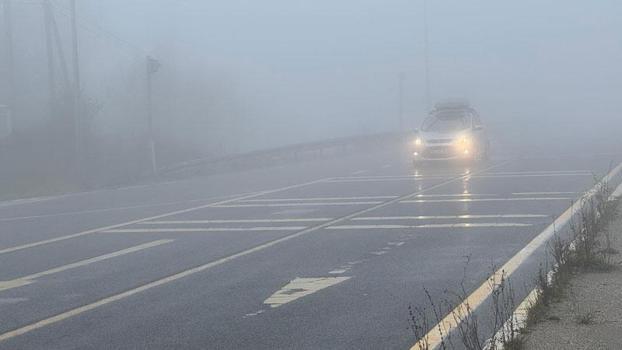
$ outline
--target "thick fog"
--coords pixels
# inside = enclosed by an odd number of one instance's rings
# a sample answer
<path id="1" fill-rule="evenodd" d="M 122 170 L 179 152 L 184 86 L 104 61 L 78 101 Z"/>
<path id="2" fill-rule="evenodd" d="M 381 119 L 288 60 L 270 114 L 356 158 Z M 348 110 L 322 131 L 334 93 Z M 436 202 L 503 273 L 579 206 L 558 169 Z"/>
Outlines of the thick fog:
<path id="1" fill-rule="evenodd" d="M 145 56 L 152 56 L 162 65 L 152 78 L 155 139 L 168 162 L 202 156 L 214 156 L 344 136 L 398 131 L 416 127 L 426 115 L 426 106 L 448 97 L 468 98 L 494 133 L 493 138 L 506 147 L 521 147 L 521 151 L 550 147 L 556 151 L 570 150 L 585 142 L 602 143 L 604 151 L 614 145 L 622 123 L 619 118 L 622 89 L 622 4 L 618 1 L 495 1 L 429 0 L 427 6 L 430 100 L 426 102 L 424 2 L 420 0 L 372 1 L 368 0 L 316 1 L 270 0 L 254 1 L 81 0 L 77 2 L 78 37 L 82 91 L 93 157 L 119 158 L 132 147 L 142 147 L 146 131 L 145 102 Z M 12 5 L 14 73 L 16 102 L 13 111 L 15 131 L 40 129 L 50 124 L 46 36 L 43 1 L 14 1 Z M 52 0 L 50 4 L 71 79 L 70 1 Z M 72 87 L 64 82 L 57 53 L 54 64 L 57 96 Z M 399 75 L 403 76 L 402 102 L 404 125 L 400 130 Z M 9 95 L 5 78 L 3 97 Z M 3 35 L 3 53 L 8 46 Z"/>

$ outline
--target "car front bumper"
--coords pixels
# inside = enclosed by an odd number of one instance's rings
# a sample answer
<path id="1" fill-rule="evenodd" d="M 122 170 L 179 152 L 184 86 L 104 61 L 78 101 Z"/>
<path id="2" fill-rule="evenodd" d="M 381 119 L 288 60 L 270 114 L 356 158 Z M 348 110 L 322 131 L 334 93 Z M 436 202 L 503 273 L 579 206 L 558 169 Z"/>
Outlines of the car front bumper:
<path id="1" fill-rule="evenodd" d="M 416 148 L 412 153 L 412 157 L 414 161 L 469 161 L 474 159 L 474 154 L 473 150 L 467 149 L 458 149 L 453 145 L 439 145 L 437 146 Z"/>

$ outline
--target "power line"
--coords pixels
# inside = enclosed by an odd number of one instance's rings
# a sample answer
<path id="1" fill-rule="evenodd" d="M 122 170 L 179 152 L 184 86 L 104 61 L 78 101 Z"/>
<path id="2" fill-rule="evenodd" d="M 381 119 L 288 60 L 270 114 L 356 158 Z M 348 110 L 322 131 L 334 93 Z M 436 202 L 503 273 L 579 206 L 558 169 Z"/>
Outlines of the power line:
<path id="1" fill-rule="evenodd" d="M 86 21 L 82 19 L 77 19 L 76 21 L 79 26 L 84 29 L 100 37 L 105 36 L 119 44 L 134 51 L 142 56 L 148 55 L 148 52 L 142 48 L 124 39 L 104 28 L 100 25 L 91 21 Z M 71 18 L 71 11 L 63 6 L 51 1 L 52 6 L 58 10 L 62 15 L 66 17 Z"/>

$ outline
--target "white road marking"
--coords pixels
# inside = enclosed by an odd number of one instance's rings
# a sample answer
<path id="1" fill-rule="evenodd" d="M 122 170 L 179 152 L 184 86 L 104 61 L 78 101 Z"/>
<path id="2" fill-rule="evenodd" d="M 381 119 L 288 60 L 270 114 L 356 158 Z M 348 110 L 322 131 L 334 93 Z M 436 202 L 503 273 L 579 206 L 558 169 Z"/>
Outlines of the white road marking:
<path id="1" fill-rule="evenodd" d="M 329 270 L 329 274 L 342 274 L 348 271 L 350 269 L 344 268 L 339 268 L 341 269 L 337 269 L 330 271 Z"/>
<path id="2" fill-rule="evenodd" d="M 217 219 L 195 220 L 175 220 L 153 221 L 148 221 L 140 223 L 142 225 L 157 225 L 180 224 L 180 225 L 187 224 L 212 224 L 235 223 L 280 223 L 303 222 L 322 222 L 331 220 L 334 218 L 292 218 L 288 219 L 286 218 L 284 219 Z"/>
<path id="3" fill-rule="evenodd" d="M 532 174 L 510 174 L 504 175 L 500 174 L 494 175 L 478 175 L 473 178 L 510 178 L 531 177 L 550 177 L 573 176 L 586 176 L 593 177 L 593 173 L 541 173 L 543 174 L 537 173 Z"/>
<path id="4" fill-rule="evenodd" d="M 317 211 L 317 209 L 311 208 L 293 208 L 291 209 L 286 209 L 277 211 L 272 213 L 272 215 L 282 215 L 280 216 L 289 215 L 294 215 L 309 214 Z"/>
<path id="5" fill-rule="evenodd" d="M 14 304 L 26 301 L 30 300 L 28 299 L 30 298 L 18 297 L 12 297 L 7 298 L 0 298 L 0 305 L 10 304 Z"/>
<path id="6" fill-rule="evenodd" d="M 397 181 L 412 181 L 432 179 L 447 178 L 449 176 L 434 176 L 436 175 L 426 176 L 417 175 L 413 176 L 397 176 L 393 177 L 389 176 L 365 177 L 338 177 L 325 181 L 332 183 L 363 182 L 374 182 Z M 509 173 L 505 174 L 503 173 L 480 175 L 471 175 L 471 178 L 510 178 L 533 177 L 550 177 L 573 176 L 588 176 L 592 177 L 594 173 L 580 172 L 571 172 L 569 173 Z"/>
<path id="7" fill-rule="evenodd" d="M 529 175 L 538 174 L 582 174 L 580 175 L 586 174 L 593 175 L 593 172 L 589 170 L 551 170 L 549 171 L 526 171 L 494 172 L 490 172 L 489 175 L 512 175 L 531 174 Z"/>
<path id="8" fill-rule="evenodd" d="M 157 228 L 115 229 L 100 231 L 103 233 L 164 233 L 171 232 L 169 233 L 192 232 L 234 232 L 257 231 L 286 231 L 301 230 L 307 228 L 306 226 L 286 226 L 266 227 L 260 226 L 262 227 L 217 227 L 195 228 L 190 227 L 188 228 Z"/>
<path id="9" fill-rule="evenodd" d="M 116 302 L 159 286 L 161 286 L 226 263 L 241 257 L 249 255 L 324 228 L 379 209 L 396 203 L 404 199 L 423 192 L 430 191 L 443 186 L 465 179 L 466 175 L 452 178 L 429 187 L 371 207 L 363 209 L 322 224 L 258 245 L 248 249 L 213 261 L 193 268 L 182 271 L 126 291 L 99 300 L 58 314 L 21 327 L 5 333 L 0 334 L 0 342 L 19 336 L 24 334 L 62 321 L 95 309 L 102 306 Z M 481 170 L 483 172 L 507 164 L 508 160 L 488 167 Z M 171 214 L 166 214 L 131 222 L 134 223 L 157 219 Z M 121 224 L 106 228 L 109 229 L 125 226 L 125 224 Z M 319 180 L 310 183 L 315 183 L 326 180 Z M 299 187 L 303 185 L 296 185 Z"/>
<path id="10" fill-rule="evenodd" d="M 275 308 L 326 288 L 350 279 L 352 277 L 321 277 L 319 278 L 295 278 L 282 288 L 264 301 L 264 304 L 268 305 L 272 308 Z"/>
<path id="11" fill-rule="evenodd" d="M 433 349 L 439 346 L 442 342 L 445 335 L 453 331 L 461 320 L 456 320 L 455 315 L 464 315 L 467 307 L 471 310 L 476 310 L 487 299 L 500 283 L 513 273 L 539 249 L 546 244 L 559 228 L 568 224 L 575 215 L 580 212 L 581 206 L 573 204 L 551 224 L 533 239 L 468 296 L 462 303 L 457 306 L 450 312 L 424 336 L 426 339 L 426 348 Z M 622 170 L 622 163 L 620 163 L 595 186 L 583 195 L 583 199 L 591 198 L 596 192 L 600 185 L 607 182 L 616 177 L 618 173 Z M 417 343 L 411 347 L 411 350 L 421 350 L 421 343 Z"/>
<path id="12" fill-rule="evenodd" d="M 515 192 L 511 194 L 514 195 L 560 195 L 574 195 L 579 193 L 577 192 Z"/>
<path id="13" fill-rule="evenodd" d="M 532 224 L 520 223 L 456 223 L 452 224 L 432 224 L 418 225 L 418 228 L 472 228 L 493 227 L 525 227 L 532 226 Z"/>
<path id="14" fill-rule="evenodd" d="M 36 215 L 27 216 L 7 217 L 0 218 L 0 222 L 8 221 L 25 220 L 64 216 L 71 216 L 76 215 L 97 213 L 123 210 L 155 207 L 198 202 L 202 202 L 219 199 L 235 197 L 249 194 L 239 194 L 237 195 L 220 196 L 200 199 L 196 199 L 180 201 L 166 202 L 147 204 L 109 208 L 104 208 L 84 210 Z"/>
<path id="15" fill-rule="evenodd" d="M 249 313 L 245 314 L 243 318 L 246 318 L 256 316 L 265 312 L 265 310 L 263 309 L 262 309 L 258 310 L 259 311 L 253 313 Z"/>
<path id="16" fill-rule="evenodd" d="M 460 193 L 458 194 L 424 194 L 413 196 L 416 198 L 426 198 L 445 197 L 483 197 L 498 196 L 494 194 L 482 194 L 464 193 Z"/>
<path id="17" fill-rule="evenodd" d="M 399 179 L 391 178 L 343 178 L 327 180 L 326 182 L 333 183 L 344 183 L 367 182 L 374 182 L 397 181 L 410 181 L 419 180 L 418 178 L 410 177 L 405 177 L 401 178 L 397 178 Z"/>
<path id="18" fill-rule="evenodd" d="M 314 201 L 318 202 L 325 201 L 347 201 L 370 200 L 384 200 L 396 198 L 398 196 L 360 196 L 356 197 L 326 197 L 304 198 L 281 198 L 259 199 L 241 200 L 240 203 L 251 203 L 274 202 L 295 202 Z"/>
<path id="19" fill-rule="evenodd" d="M 476 215 L 466 214 L 464 215 L 447 215 L 425 216 L 397 216 L 375 217 L 359 217 L 351 219 L 351 221 L 379 221 L 402 220 L 442 220 L 465 219 L 473 219 L 496 218 L 545 218 L 550 216 L 542 214 L 492 214 Z"/>
<path id="20" fill-rule="evenodd" d="M 333 230 L 355 230 L 378 229 L 407 229 L 430 228 L 454 228 L 499 227 L 522 227 L 533 226 L 532 224 L 520 223 L 450 223 L 446 224 L 434 224 L 412 225 L 389 225 L 391 224 L 383 225 L 339 225 L 327 227 L 326 229 Z"/>
<path id="21" fill-rule="evenodd" d="M 411 200 L 404 200 L 399 203 L 432 203 L 455 202 L 484 202 L 507 201 L 549 201 L 562 200 L 569 201 L 573 198 L 565 197 L 517 197 L 513 198 L 467 198 L 445 199 L 433 199 Z"/>
<path id="22" fill-rule="evenodd" d="M 129 254 L 135 252 L 169 243 L 175 241 L 171 239 L 163 239 L 139 245 L 114 252 L 83 260 L 73 263 L 61 266 L 44 271 L 21 277 L 7 281 L 0 281 L 0 291 L 6 290 L 34 283 L 36 279 L 46 276 L 85 266 L 98 262 Z"/>
<path id="23" fill-rule="evenodd" d="M 361 170 L 353 172 L 352 171 L 352 175 L 359 175 L 367 172 L 369 170 Z"/>
<path id="24" fill-rule="evenodd" d="M 378 256 L 383 255 L 387 253 L 387 251 L 383 250 L 379 250 L 381 251 L 372 251 L 371 254 L 376 255 Z"/>
<path id="25" fill-rule="evenodd" d="M 47 200 L 51 199 L 52 197 L 41 196 L 39 197 L 23 198 L 0 201 L 0 208 L 19 205 L 36 203 Z"/>
<path id="26" fill-rule="evenodd" d="M 403 241 L 399 241 L 401 242 L 388 242 L 389 245 L 397 246 L 398 247 L 403 245 L 406 243 Z"/>
<path id="27" fill-rule="evenodd" d="M 233 208 L 256 207 L 284 207 L 307 206 L 335 206 L 358 205 L 366 205 L 381 204 L 381 201 L 358 201 L 354 202 L 350 201 L 351 202 L 316 202 L 294 203 L 268 203 L 246 204 L 231 204 L 217 205 L 213 207 L 218 208 Z"/>
<path id="28" fill-rule="evenodd" d="M 248 199 L 255 197 L 292 189 L 307 186 L 325 181 L 328 179 L 321 179 L 300 184 L 283 187 L 275 189 L 258 192 L 243 196 L 215 202 L 194 207 L 184 209 L 135 220 L 127 222 L 88 230 L 76 233 L 57 237 L 45 240 L 38 241 L 8 248 L 0 249 L 0 254 L 4 254 L 62 241 L 96 233 L 107 230 L 114 229 L 148 221 L 156 220 L 162 218 L 194 211 L 215 206 L 234 202 L 239 200 Z"/>

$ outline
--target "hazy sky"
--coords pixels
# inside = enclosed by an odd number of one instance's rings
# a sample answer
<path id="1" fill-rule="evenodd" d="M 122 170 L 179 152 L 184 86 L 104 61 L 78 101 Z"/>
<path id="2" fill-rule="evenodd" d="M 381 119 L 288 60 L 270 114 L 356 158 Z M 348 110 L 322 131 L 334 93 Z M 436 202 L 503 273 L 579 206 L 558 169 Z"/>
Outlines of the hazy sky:
<path id="1" fill-rule="evenodd" d="M 150 54 L 162 61 L 162 70 L 154 83 L 157 96 L 160 126 L 189 136 L 189 140 L 201 143 L 206 132 L 213 141 L 241 134 L 237 147 L 242 149 L 352 134 L 394 130 L 398 127 L 397 76 L 402 71 L 406 77 L 404 106 L 410 126 L 416 125 L 425 115 L 423 36 L 423 0 L 319 0 L 309 1 L 277 0 L 248 1 L 162 0 L 79 0 L 78 6 L 81 22 L 92 29 L 81 28 L 86 90 L 103 99 L 142 89 L 141 66 L 144 55 Z M 432 100 L 461 96 L 470 99 L 488 122 L 502 124 L 510 120 L 556 124 L 562 119 L 577 122 L 591 118 L 598 122 L 617 119 L 622 86 L 622 2 L 613 0 L 500 1 L 488 0 L 428 0 Z M 53 0 L 59 12 L 68 6 L 64 0 Z M 119 116 L 123 107 L 107 106 Z M 113 38 L 99 29 L 104 29 L 125 42 Z M 111 121 L 110 130 L 117 128 Z"/>

